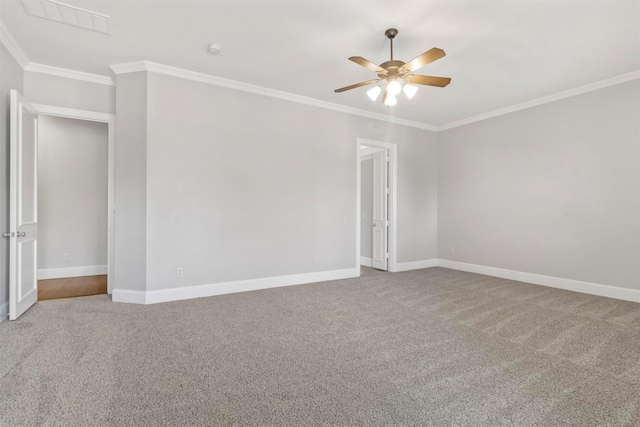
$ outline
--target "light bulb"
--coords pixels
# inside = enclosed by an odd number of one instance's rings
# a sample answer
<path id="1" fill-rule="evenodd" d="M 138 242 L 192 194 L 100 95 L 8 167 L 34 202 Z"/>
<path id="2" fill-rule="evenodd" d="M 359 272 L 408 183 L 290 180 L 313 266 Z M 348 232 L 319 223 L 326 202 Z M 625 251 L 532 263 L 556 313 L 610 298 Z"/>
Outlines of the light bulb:
<path id="1" fill-rule="evenodd" d="M 379 87 L 381 86 L 374 86 L 374 87 L 367 91 L 367 94 L 372 101 L 375 101 L 381 92 L 383 90 Z"/>
<path id="2" fill-rule="evenodd" d="M 385 105 L 389 107 L 392 106 L 396 105 L 397 103 L 396 97 L 393 95 L 388 95 L 385 101 Z"/>
<path id="3" fill-rule="evenodd" d="M 389 82 L 387 86 L 387 90 L 388 94 L 394 96 L 400 93 L 402 89 L 401 85 L 400 84 L 397 80 L 393 80 Z"/>
<path id="4" fill-rule="evenodd" d="M 417 86 L 406 84 L 405 84 L 403 88 L 403 92 L 404 92 L 408 99 L 411 99 L 416 93 L 418 89 Z"/>

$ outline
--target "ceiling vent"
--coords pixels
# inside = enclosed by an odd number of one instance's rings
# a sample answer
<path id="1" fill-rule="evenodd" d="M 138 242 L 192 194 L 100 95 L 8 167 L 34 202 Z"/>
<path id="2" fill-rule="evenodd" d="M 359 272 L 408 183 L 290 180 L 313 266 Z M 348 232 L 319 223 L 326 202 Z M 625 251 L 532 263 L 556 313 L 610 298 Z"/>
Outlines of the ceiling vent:
<path id="1" fill-rule="evenodd" d="M 61 23 L 104 34 L 110 35 L 109 16 L 51 0 L 21 0 L 28 14 Z"/>

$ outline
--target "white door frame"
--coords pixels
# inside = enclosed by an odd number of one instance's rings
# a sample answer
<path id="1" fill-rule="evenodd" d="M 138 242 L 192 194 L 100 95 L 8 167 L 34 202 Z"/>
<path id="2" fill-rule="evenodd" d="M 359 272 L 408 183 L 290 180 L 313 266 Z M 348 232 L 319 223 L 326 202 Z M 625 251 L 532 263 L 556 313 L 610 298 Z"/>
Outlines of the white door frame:
<path id="1" fill-rule="evenodd" d="M 115 234 L 114 223 L 115 199 L 114 195 L 115 185 L 115 145 L 114 141 L 115 129 L 115 115 L 107 113 L 73 109 L 68 108 L 38 104 L 32 104 L 38 114 L 59 117 L 106 123 L 108 127 L 108 202 L 108 213 L 107 222 L 108 226 L 107 237 L 107 292 L 111 294 L 114 287 L 113 281 L 114 275 L 114 238 Z"/>
<path id="2" fill-rule="evenodd" d="M 362 145 L 385 149 L 389 157 L 389 172 L 388 176 L 389 184 L 389 203 L 388 208 L 389 212 L 388 217 L 389 224 L 388 233 L 388 248 L 389 254 L 388 267 L 388 271 L 393 272 L 397 271 L 396 267 L 397 263 L 397 145 L 393 143 L 362 138 L 357 138 L 356 148 L 357 178 L 356 225 L 356 267 L 360 266 L 361 246 L 361 163 L 360 158 Z"/>

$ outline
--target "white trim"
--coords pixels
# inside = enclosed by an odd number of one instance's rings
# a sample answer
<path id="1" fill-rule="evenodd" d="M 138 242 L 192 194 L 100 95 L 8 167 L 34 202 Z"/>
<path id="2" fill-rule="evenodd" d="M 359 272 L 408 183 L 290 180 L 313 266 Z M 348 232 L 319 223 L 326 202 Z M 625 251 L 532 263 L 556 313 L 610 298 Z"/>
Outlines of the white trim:
<path id="1" fill-rule="evenodd" d="M 396 264 L 395 272 L 399 272 L 429 268 L 439 266 L 438 259 L 428 259 L 430 260 L 425 260 L 409 262 L 400 263 Z"/>
<path id="2" fill-rule="evenodd" d="M 153 63 L 146 61 L 135 61 L 133 62 L 125 63 L 110 65 L 109 67 L 116 75 L 137 72 L 145 71 L 149 71 L 149 65 Z"/>
<path id="3" fill-rule="evenodd" d="M 4 23 L 0 19 L 0 41 L 4 45 L 20 66 L 23 70 L 29 62 L 27 57 L 23 50 L 20 47 L 7 28 Z"/>
<path id="4" fill-rule="evenodd" d="M 361 145 L 370 146 L 387 150 L 389 161 L 389 195 L 390 203 L 388 207 L 389 211 L 388 222 L 389 222 L 388 237 L 388 250 L 389 254 L 388 265 L 388 271 L 392 272 L 396 272 L 397 254 L 397 177 L 398 164 L 397 145 L 394 143 L 372 140 L 358 137 L 355 144 L 357 160 L 356 173 L 356 246 L 356 256 L 355 254 L 356 265 L 358 265 L 361 258 L 361 161 L 360 157 L 362 150 Z"/>
<path id="5" fill-rule="evenodd" d="M 77 277 L 99 275 L 107 274 L 107 265 L 97 265 L 95 266 L 87 266 L 63 268 L 43 269 L 38 269 L 37 274 L 37 280 L 43 280 L 61 278 Z"/>
<path id="6" fill-rule="evenodd" d="M 378 120 L 400 125 L 432 131 L 436 131 L 438 127 L 422 123 L 398 118 L 342 105 L 319 100 L 299 95 L 250 84 L 197 72 L 146 61 L 139 61 L 128 63 L 109 66 L 116 75 L 144 71 L 152 72 L 233 89 L 257 94 L 299 103 Z"/>
<path id="7" fill-rule="evenodd" d="M 632 72 L 565 91 L 548 96 L 528 101 L 490 112 L 478 115 L 446 124 L 438 126 L 436 131 L 441 131 L 503 115 L 530 108 L 536 106 L 553 102 L 574 96 L 590 92 L 611 86 L 619 84 L 640 78 L 640 70 Z"/>
<path id="8" fill-rule="evenodd" d="M 497 110 L 438 126 L 406 120 L 341 105 L 293 94 L 200 73 L 146 61 L 138 61 L 127 63 L 109 66 L 116 75 L 133 72 L 148 71 L 225 87 L 301 103 L 318 107 L 402 125 L 437 132 L 503 115 L 570 97 L 604 88 L 640 78 L 640 70 L 639 70 L 544 97 L 521 103 Z"/>
<path id="9" fill-rule="evenodd" d="M 119 302 L 135 304 L 148 304 L 146 296 L 147 292 L 143 291 L 128 290 L 124 290 L 114 289 L 112 296 L 112 302 Z"/>
<path id="10" fill-rule="evenodd" d="M 453 261 L 441 259 L 438 259 L 438 266 L 458 270 L 518 281 L 539 285 L 561 289 L 634 302 L 640 302 L 640 290 L 636 290 L 606 285 L 542 275 L 498 268 Z"/>
<path id="11" fill-rule="evenodd" d="M 360 257 L 360 265 L 368 267 L 372 267 L 372 259 L 367 257 Z"/>
<path id="12" fill-rule="evenodd" d="M 32 104 L 38 114 L 92 121 L 107 123 L 108 129 L 108 203 L 107 225 L 108 227 L 107 248 L 107 292 L 112 293 L 114 287 L 113 278 L 115 277 L 114 273 L 115 247 L 115 230 L 114 226 L 115 210 L 115 115 L 111 114 L 91 111 L 72 109 L 64 107 L 51 106 L 39 104 Z"/>
<path id="13" fill-rule="evenodd" d="M 84 120 L 102 122 L 108 122 L 116 120 L 114 114 L 74 109 L 63 107 L 51 106 L 40 104 L 32 104 L 38 114 L 49 115 L 53 116 Z"/>
<path id="14" fill-rule="evenodd" d="M 282 276 L 211 284 L 159 290 L 145 291 L 122 290 L 114 289 L 111 301 L 141 304 L 150 304 L 227 294 L 279 287 L 289 286 L 358 277 L 360 273 L 359 266 L 357 268 Z"/>
<path id="15" fill-rule="evenodd" d="M 63 68 L 61 68 L 32 62 L 23 67 L 25 72 L 26 71 L 50 75 L 100 84 L 112 86 L 115 86 L 115 82 L 111 77 Z"/>

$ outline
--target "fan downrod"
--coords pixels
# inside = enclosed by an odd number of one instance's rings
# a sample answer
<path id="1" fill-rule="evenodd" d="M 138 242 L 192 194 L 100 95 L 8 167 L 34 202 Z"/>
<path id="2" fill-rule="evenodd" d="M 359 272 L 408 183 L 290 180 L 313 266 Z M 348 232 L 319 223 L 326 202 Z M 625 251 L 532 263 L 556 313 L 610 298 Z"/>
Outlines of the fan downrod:
<path id="1" fill-rule="evenodd" d="M 394 28 L 390 28 L 385 31 L 385 34 L 390 41 L 390 56 L 392 62 L 393 60 L 393 40 L 398 33 L 398 30 Z"/>

